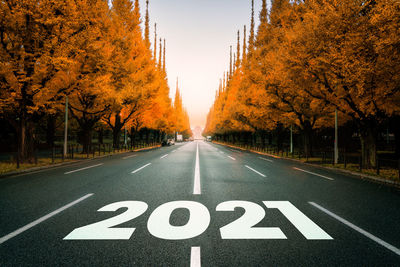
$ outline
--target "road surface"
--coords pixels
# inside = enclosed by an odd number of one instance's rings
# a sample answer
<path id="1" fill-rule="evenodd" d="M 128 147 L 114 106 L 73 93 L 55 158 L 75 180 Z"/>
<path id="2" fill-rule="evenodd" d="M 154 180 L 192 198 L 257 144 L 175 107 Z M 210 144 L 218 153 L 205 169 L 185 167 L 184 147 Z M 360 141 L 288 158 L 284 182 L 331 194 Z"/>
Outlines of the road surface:
<path id="1" fill-rule="evenodd" d="M 241 151 L 205 142 L 198 141 L 142 152 L 128 153 L 0 180 L 0 266 L 236 266 L 279 266 L 286 265 L 307 266 L 350 265 L 367 266 L 400 265 L 400 195 L 396 190 L 329 171 L 312 167 L 295 162 Z"/>

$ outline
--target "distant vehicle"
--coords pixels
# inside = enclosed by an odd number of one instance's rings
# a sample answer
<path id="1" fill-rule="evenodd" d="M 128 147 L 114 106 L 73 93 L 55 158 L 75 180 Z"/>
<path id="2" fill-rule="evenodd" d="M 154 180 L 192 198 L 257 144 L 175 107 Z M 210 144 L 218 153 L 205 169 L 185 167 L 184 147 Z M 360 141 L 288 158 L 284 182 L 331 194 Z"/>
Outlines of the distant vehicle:
<path id="1" fill-rule="evenodd" d="M 161 145 L 164 146 L 168 146 L 175 145 L 174 139 L 166 139 L 162 141 Z"/>
<path id="2" fill-rule="evenodd" d="M 211 142 L 212 141 L 212 137 L 211 136 L 207 136 L 206 141 Z"/>
<path id="3" fill-rule="evenodd" d="M 168 139 L 167 144 L 168 146 L 175 145 L 175 143 L 174 139 Z"/>
<path id="4" fill-rule="evenodd" d="M 183 140 L 183 136 L 181 135 L 177 135 L 177 142 L 182 142 Z"/>

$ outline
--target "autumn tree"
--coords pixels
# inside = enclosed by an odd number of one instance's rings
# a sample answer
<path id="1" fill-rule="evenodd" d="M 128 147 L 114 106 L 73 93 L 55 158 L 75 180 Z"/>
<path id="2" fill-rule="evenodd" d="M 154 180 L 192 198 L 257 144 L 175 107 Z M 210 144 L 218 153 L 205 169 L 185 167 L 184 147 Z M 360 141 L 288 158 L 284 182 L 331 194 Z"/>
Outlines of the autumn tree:
<path id="1" fill-rule="evenodd" d="M 0 109 L 3 116 L 7 118 L 14 127 L 17 133 L 19 156 L 21 160 L 31 159 L 35 140 L 35 123 L 46 113 L 55 113 L 58 105 L 64 98 L 65 93 L 76 71 L 80 70 L 74 60 L 82 55 L 82 50 L 76 49 L 74 41 L 86 32 L 89 23 L 95 23 L 95 17 L 82 16 L 82 12 L 88 8 L 100 8 L 104 1 L 91 1 L 91 5 L 85 1 L 76 2 L 48 1 L 25 1 L 1 1 L 0 6 L 0 33 L 1 37 L 0 58 Z"/>
<path id="2" fill-rule="evenodd" d="M 355 121 L 358 126 L 364 166 L 376 165 L 376 142 L 378 126 L 385 118 L 399 112 L 398 100 L 399 96 L 399 30 L 400 5 L 398 1 L 367 1 L 355 0 L 337 1 L 333 0 L 323 2 L 317 1 L 309 1 L 305 3 L 306 11 L 301 22 L 294 27 L 292 34 L 291 63 L 298 68 L 299 74 L 313 80 L 318 86 L 311 87 L 306 91 L 312 97 L 332 106 Z"/>
<path id="3" fill-rule="evenodd" d="M 114 147 L 119 147 L 120 135 L 123 127 L 131 126 L 133 120 L 138 121 L 140 117 L 150 105 L 151 100 L 155 93 L 155 89 L 152 83 L 156 77 L 154 67 L 151 58 L 151 53 L 145 39 L 143 40 L 141 32 L 140 21 L 139 3 L 136 0 L 134 8 L 130 0 L 114 0 L 112 11 L 113 33 L 112 40 L 115 44 L 111 61 L 112 67 L 112 83 L 114 91 L 114 99 L 112 108 L 102 119 L 113 129 L 113 143 Z M 148 11 L 146 11 L 146 17 L 148 20 Z M 149 32 L 148 28 L 145 32 Z"/>

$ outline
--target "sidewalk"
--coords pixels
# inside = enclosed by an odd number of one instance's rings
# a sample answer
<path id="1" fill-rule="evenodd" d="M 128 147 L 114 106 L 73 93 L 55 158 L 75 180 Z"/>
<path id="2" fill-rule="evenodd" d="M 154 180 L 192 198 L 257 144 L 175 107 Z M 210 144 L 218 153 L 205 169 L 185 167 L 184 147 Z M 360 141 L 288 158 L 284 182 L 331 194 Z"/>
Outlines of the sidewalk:
<path id="1" fill-rule="evenodd" d="M 72 165 L 89 161 L 94 160 L 121 155 L 130 153 L 143 151 L 155 149 L 161 147 L 160 145 L 156 145 L 158 146 L 154 146 L 145 148 L 137 149 L 129 151 L 115 152 L 111 154 L 103 155 L 87 158 L 83 158 L 76 160 L 66 159 L 64 162 L 46 165 L 35 167 L 24 169 L 12 171 L 1 174 L 0 175 L 0 179 L 5 178 L 12 176 L 16 176 L 24 174 L 33 173 L 38 172 L 44 170 L 57 168 L 59 167 Z"/>
<path id="2" fill-rule="evenodd" d="M 279 159 L 288 160 L 317 168 L 338 172 L 348 175 L 352 177 L 364 180 L 368 180 L 373 182 L 383 184 L 394 187 L 400 188 L 400 181 L 391 180 L 381 177 L 354 171 L 343 169 L 332 167 L 325 166 L 304 162 L 295 158 L 291 158 L 283 157 L 267 153 L 249 149 L 246 149 L 236 146 L 222 143 L 213 141 L 213 143 L 228 147 L 229 147 L 249 152 L 268 156 Z"/>

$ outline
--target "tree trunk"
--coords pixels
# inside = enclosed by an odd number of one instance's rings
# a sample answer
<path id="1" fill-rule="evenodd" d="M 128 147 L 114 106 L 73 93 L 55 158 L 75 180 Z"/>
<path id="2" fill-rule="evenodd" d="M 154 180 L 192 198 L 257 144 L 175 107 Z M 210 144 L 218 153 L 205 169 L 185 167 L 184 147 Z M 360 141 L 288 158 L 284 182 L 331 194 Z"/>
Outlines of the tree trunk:
<path id="1" fill-rule="evenodd" d="M 120 143 L 120 138 L 122 126 L 121 122 L 121 118 L 118 113 L 116 116 L 115 114 L 115 123 L 113 128 L 112 126 L 113 138 L 113 147 L 117 149 L 119 149 Z"/>
<path id="2" fill-rule="evenodd" d="M 150 130 L 146 129 L 146 144 L 148 145 L 149 144 Z"/>
<path id="3" fill-rule="evenodd" d="M 56 121 L 56 117 L 51 115 L 49 115 L 47 119 L 46 136 L 46 143 L 49 148 L 51 148 L 54 146 L 55 136 Z"/>
<path id="4" fill-rule="evenodd" d="M 104 142 L 104 129 L 101 127 L 98 132 L 98 140 L 99 144 L 103 144 Z"/>
<path id="5" fill-rule="evenodd" d="M 134 147 L 135 144 L 136 132 L 134 127 L 131 127 L 131 134 L 130 132 L 131 138 L 131 147 Z"/>
<path id="6" fill-rule="evenodd" d="M 284 133 L 282 124 L 278 124 L 277 129 L 276 127 L 277 141 L 277 145 L 278 151 L 281 151 L 283 149 Z"/>
<path id="7" fill-rule="evenodd" d="M 311 157 L 313 156 L 312 145 L 312 127 L 309 121 L 306 121 L 303 126 L 302 133 L 303 131 L 303 143 L 304 153 L 306 157 Z"/>
<path id="8" fill-rule="evenodd" d="M 364 168 L 376 167 L 376 155 L 377 151 L 376 138 L 376 128 L 371 125 L 369 125 L 360 131 L 361 150 L 362 164 Z"/>
<path id="9" fill-rule="evenodd" d="M 93 131 L 92 127 L 86 127 L 82 128 L 82 143 L 83 149 L 82 153 L 85 154 L 89 153 L 91 152 L 92 138 L 92 131 Z"/>
<path id="10" fill-rule="evenodd" d="M 265 148 L 265 131 L 262 131 L 261 134 L 261 145 L 264 150 Z"/>
<path id="11" fill-rule="evenodd" d="M 395 152 L 396 158 L 400 159 L 400 126 L 399 128 L 400 122 L 400 116 L 396 116 L 391 119 L 391 127 L 394 134 L 395 140 Z"/>
<path id="12" fill-rule="evenodd" d="M 30 123 L 22 116 L 21 117 L 18 124 L 17 125 L 17 137 L 18 135 L 17 151 L 20 162 L 33 162 L 34 152 L 34 145 L 35 143 L 33 139 L 34 138 L 33 133 L 33 129 L 34 129 Z"/>

